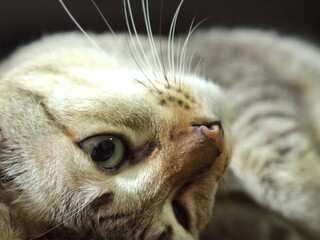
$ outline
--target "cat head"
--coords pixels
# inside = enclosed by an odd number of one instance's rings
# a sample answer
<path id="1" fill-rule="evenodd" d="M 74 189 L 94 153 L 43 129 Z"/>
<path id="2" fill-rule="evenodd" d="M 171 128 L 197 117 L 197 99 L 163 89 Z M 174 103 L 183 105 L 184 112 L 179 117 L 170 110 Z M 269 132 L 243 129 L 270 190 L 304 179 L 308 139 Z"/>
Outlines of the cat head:
<path id="1" fill-rule="evenodd" d="M 229 131 L 222 94 L 217 86 L 199 77 L 192 75 L 180 75 L 145 72 L 122 68 L 121 63 L 126 61 L 126 57 L 115 58 L 98 53 L 81 35 L 71 34 L 47 38 L 23 50 L 2 66 L 4 73 L 0 82 L 0 126 L 1 130 L 0 157 L 0 169 L 6 201 L 11 204 L 22 226 L 28 226 L 31 232 L 28 237 L 35 237 L 44 232 L 63 234 L 74 234 L 71 236 L 113 239 L 195 239 L 206 224 L 210 216 L 219 179 L 228 165 L 231 151 Z M 103 39 L 111 38 L 104 34 Z"/>

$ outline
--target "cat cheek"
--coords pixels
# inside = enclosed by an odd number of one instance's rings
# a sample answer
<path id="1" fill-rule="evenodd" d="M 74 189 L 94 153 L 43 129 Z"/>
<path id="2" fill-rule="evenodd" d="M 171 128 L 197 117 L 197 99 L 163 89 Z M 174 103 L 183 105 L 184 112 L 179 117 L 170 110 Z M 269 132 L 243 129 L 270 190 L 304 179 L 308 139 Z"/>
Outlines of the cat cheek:
<path id="1" fill-rule="evenodd" d="M 40 158 L 44 160 L 46 162 L 51 162 L 56 160 L 57 158 L 57 150 L 56 150 L 58 146 L 56 145 L 58 145 L 54 140 L 50 139 L 45 139 L 40 147 Z"/>

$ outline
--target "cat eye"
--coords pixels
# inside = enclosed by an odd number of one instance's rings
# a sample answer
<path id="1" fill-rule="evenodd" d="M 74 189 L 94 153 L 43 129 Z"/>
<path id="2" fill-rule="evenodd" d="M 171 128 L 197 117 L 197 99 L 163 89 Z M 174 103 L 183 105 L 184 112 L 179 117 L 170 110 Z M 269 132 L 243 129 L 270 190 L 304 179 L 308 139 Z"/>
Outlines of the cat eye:
<path id="1" fill-rule="evenodd" d="M 125 154 L 125 146 L 123 142 L 120 138 L 110 135 L 99 135 L 101 136 L 96 136 L 88 138 L 80 143 L 79 142 L 79 147 L 83 149 L 84 152 L 88 154 L 95 163 L 101 168 L 105 170 L 116 170 L 121 164 Z"/>

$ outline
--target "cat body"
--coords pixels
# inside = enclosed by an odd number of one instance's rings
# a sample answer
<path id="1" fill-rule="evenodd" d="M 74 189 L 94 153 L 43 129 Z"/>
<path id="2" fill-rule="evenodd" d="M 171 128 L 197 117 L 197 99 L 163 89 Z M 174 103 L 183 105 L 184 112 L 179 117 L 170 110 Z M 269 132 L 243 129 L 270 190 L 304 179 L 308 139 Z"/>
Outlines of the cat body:
<path id="1" fill-rule="evenodd" d="M 318 205 L 320 197 L 320 158 L 319 154 L 320 134 L 320 100 L 320 54 L 319 49 L 298 40 L 277 35 L 276 33 L 242 29 L 230 30 L 216 29 L 210 31 L 200 32 L 195 35 L 190 45 L 197 49 L 195 58 L 203 59 L 203 75 L 212 79 L 223 88 L 230 112 L 234 148 L 229 176 L 226 180 L 225 191 L 238 191 L 245 192 L 260 204 L 303 226 L 316 233 L 315 239 L 319 238 L 320 216 L 320 210 Z"/>
<path id="2" fill-rule="evenodd" d="M 213 30 L 195 33 L 188 47 L 196 52 L 184 71 L 172 62 L 180 57 L 167 55 L 169 46 L 165 39 L 155 39 L 159 59 L 152 60 L 156 54 L 147 37 L 140 37 L 139 44 L 125 35 L 91 35 L 101 52 L 81 33 L 58 34 L 48 37 L 19 50 L 0 66 L 0 162 L 1 190 L 0 206 L 1 224 L 0 233 L 7 239 L 30 239 L 39 237 L 89 239 L 197 239 L 210 217 L 218 182 L 229 164 L 231 157 L 231 134 L 234 148 L 230 170 L 222 182 L 221 191 L 241 191 L 251 196 L 256 202 L 317 234 L 320 223 L 318 200 L 320 196 L 319 123 L 320 55 L 317 49 L 300 42 L 257 31 L 239 30 L 233 31 Z M 128 150 L 121 165 L 110 172 L 100 169 L 81 148 L 82 144 L 93 136 L 112 135 L 123 139 Z M 139 57 L 134 50 L 140 43 L 143 51 Z M 200 60 L 200 77 L 189 72 L 195 72 Z M 222 85 L 223 92 L 215 84 Z M 230 120 L 227 114 L 229 108 Z"/>
<path id="3" fill-rule="evenodd" d="M 278 36 L 274 33 L 266 33 L 258 31 L 236 30 L 232 31 L 214 30 L 200 33 L 193 39 L 195 44 L 200 45 L 195 55 L 204 59 L 204 74 L 223 87 L 230 111 L 234 149 L 231 169 L 236 177 L 238 184 L 232 183 L 233 187 L 237 186 L 246 192 L 262 205 L 267 206 L 289 218 L 306 223 L 318 232 L 320 224 L 318 201 L 320 197 L 320 159 L 319 155 L 320 133 L 320 103 L 319 99 L 320 87 L 320 56 L 318 48 L 307 45 L 301 41 Z"/>

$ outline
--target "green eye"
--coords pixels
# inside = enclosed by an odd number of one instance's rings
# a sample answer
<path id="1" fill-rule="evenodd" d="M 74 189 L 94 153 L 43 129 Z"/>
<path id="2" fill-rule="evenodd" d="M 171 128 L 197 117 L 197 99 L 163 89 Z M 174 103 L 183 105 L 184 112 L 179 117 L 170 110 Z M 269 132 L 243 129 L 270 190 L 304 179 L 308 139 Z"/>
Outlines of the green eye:
<path id="1" fill-rule="evenodd" d="M 113 170 L 117 168 L 121 163 L 124 157 L 125 152 L 125 148 L 124 144 L 122 140 L 114 136 L 108 135 L 103 135 L 99 136 L 95 136 L 87 139 L 80 143 L 79 145 L 91 158 L 98 166 L 106 170 Z"/>

